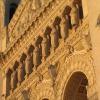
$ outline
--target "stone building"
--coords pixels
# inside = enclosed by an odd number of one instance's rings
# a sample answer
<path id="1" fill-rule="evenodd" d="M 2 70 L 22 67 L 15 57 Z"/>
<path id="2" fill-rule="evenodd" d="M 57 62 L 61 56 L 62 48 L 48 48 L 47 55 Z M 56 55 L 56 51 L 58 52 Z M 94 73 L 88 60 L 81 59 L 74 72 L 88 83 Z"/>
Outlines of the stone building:
<path id="1" fill-rule="evenodd" d="M 100 80 L 99 76 L 100 70 L 100 33 L 100 5 L 99 7 L 100 1 L 98 0 L 93 1 L 91 0 L 0 0 L 0 100 L 100 100 Z"/>

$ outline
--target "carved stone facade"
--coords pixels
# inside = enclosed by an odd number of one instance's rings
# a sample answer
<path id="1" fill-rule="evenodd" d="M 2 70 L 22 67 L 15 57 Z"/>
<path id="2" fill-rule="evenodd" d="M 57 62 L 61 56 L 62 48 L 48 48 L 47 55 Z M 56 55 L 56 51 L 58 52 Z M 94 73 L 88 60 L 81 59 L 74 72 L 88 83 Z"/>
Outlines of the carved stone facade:
<path id="1" fill-rule="evenodd" d="M 96 88 L 96 82 L 94 66 L 92 54 L 92 45 L 90 36 L 89 23 L 88 16 L 84 8 L 86 8 L 84 4 L 86 4 L 86 0 L 28 0 L 22 0 L 19 5 L 10 22 L 7 27 L 7 37 L 6 42 L 7 47 L 4 52 L 0 56 L 0 67 L 1 65 L 0 73 L 2 73 L 2 84 L 3 82 L 2 100 L 98 100 L 98 96 Z"/>

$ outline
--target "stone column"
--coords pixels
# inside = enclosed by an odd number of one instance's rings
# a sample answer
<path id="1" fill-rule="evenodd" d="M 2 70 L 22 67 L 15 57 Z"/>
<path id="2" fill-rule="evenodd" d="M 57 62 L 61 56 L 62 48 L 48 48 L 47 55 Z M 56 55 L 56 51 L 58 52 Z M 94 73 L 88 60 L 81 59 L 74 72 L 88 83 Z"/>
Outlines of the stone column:
<path id="1" fill-rule="evenodd" d="M 43 35 L 42 48 L 42 61 L 45 61 L 49 53 L 48 46 L 48 40 L 46 36 L 44 35 Z"/>
<path id="2" fill-rule="evenodd" d="M 58 47 L 59 43 L 59 35 L 54 25 L 52 25 L 51 38 L 51 48 L 53 52 L 54 52 L 57 47 Z"/>
<path id="3" fill-rule="evenodd" d="M 32 60 L 31 53 L 30 55 L 27 51 L 26 53 L 26 57 L 27 56 L 25 60 L 25 66 L 26 78 L 29 76 L 30 73 L 31 75 L 33 63 L 32 64 L 33 61 Z"/>
<path id="4" fill-rule="evenodd" d="M 13 91 L 17 86 L 17 71 L 13 69 L 13 71 L 11 75 L 11 94 Z"/>
<path id="5" fill-rule="evenodd" d="M 18 72 L 18 85 L 19 87 L 24 79 L 24 66 L 23 62 L 19 61 Z"/>
<path id="6" fill-rule="evenodd" d="M 60 28 L 61 26 L 61 36 L 64 41 L 65 41 L 65 40 L 68 36 L 69 24 L 69 19 L 67 15 L 66 16 L 62 16 L 61 19 Z"/>
<path id="7" fill-rule="evenodd" d="M 71 22 L 72 28 L 74 28 L 75 32 L 77 28 L 79 23 L 79 13 L 78 8 L 77 8 L 75 3 L 72 3 L 71 16 Z"/>
<path id="8" fill-rule="evenodd" d="M 39 48 L 38 46 L 35 41 L 34 45 L 34 49 L 35 47 L 33 54 L 33 60 L 34 68 L 37 69 L 37 67 L 41 62 L 39 50 Z"/>

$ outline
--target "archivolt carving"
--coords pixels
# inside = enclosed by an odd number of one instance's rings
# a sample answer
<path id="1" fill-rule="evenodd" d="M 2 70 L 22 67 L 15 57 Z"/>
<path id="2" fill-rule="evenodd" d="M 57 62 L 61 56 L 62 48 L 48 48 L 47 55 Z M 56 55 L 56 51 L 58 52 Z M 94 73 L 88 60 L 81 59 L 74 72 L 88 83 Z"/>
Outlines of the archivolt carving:
<path id="1" fill-rule="evenodd" d="M 63 65 L 61 68 L 60 72 L 58 76 L 58 79 L 56 79 L 60 82 L 57 84 L 57 91 L 58 89 L 57 95 L 58 99 L 56 100 L 63 100 L 63 96 L 65 87 L 66 87 L 67 83 L 71 76 L 74 72 L 81 72 L 85 74 L 88 80 L 89 85 L 87 86 L 90 87 L 92 86 L 94 89 L 93 90 L 95 93 L 95 86 L 94 88 L 95 80 L 95 76 L 93 66 L 93 65 L 89 63 L 91 62 L 88 63 L 83 60 L 84 58 L 85 60 L 90 61 L 86 59 L 90 58 L 88 57 L 84 57 L 83 55 L 79 54 L 74 54 L 76 55 L 71 55 L 73 56 L 69 58 L 69 61 L 68 61 L 64 64 Z"/>
<path id="2" fill-rule="evenodd" d="M 41 100 L 45 98 L 49 99 L 50 100 L 55 100 L 54 97 L 54 91 L 51 85 L 48 83 L 50 81 L 46 82 L 47 83 L 44 82 L 43 84 L 39 85 L 38 89 L 37 87 L 38 92 L 36 93 L 38 93 L 37 98 L 36 100 Z"/>
<path id="3" fill-rule="evenodd" d="M 36 99 L 38 94 L 37 93 L 36 89 L 34 87 L 30 87 L 32 88 L 29 95 L 29 99 L 32 100 L 38 100 Z"/>

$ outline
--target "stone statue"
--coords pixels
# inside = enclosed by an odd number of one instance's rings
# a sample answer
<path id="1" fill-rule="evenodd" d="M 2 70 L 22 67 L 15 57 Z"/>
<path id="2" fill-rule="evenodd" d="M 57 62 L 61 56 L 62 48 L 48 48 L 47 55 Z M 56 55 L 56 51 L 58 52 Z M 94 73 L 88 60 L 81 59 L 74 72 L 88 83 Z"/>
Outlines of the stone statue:
<path id="1" fill-rule="evenodd" d="M 68 16 L 64 17 L 65 16 L 62 16 L 60 25 L 61 29 L 61 37 L 63 38 L 64 42 L 65 40 L 68 36 L 69 25 L 68 27 L 69 24 L 69 21 Z"/>
<path id="2" fill-rule="evenodd" d="M 11 90 L 13 91 L 17 86 L 17 71 L 15 70 L 13 70 L 13 73 L 11 75 Z"/>
<path id="3" fill-rule="evenodd" d="M 51 46 L 53 51 L 56 49 L 59 44 L 59 37 L 58 32 L 54 25 L 52 25 L 51 38 Z"/>
<path id="4" fill-rule="evenodd" d="M 21 84 L 24 79 L 24 73 L 23 62 L 20 61 L 19 63 L 18 72 L 18 86 Z"/>
<path id="5" fill-rule="evenodd" d="M 27 78 L 32 71 L 32 64 L 33 66 L 31 59 L 32 61 L 32 59 L 31 55 L 27 53 L 27 57 L 25 61 L 25 70 Z"/>
<path id="6" fill-rule="evenodd" d="M 75 32 L 77 28 L 79 23 L 79 12 L 77 7 L 75 3 L 72 4 L 71 15 L 71 22 L 72 28 L 74 28 Z"/>
<path id="7" fill-rule="evenodd" d="M 35 70 L 37 66 L 41 63 L 40 58 L 40 54 L 39 56 L 40 52 L 39 54 L 39 48 L 36 44 L 35 42 L 34 46 L 35 48 L 33 54 L 33 63 L 35 68 Z"/>

